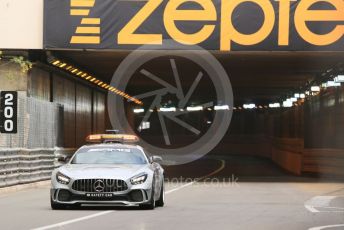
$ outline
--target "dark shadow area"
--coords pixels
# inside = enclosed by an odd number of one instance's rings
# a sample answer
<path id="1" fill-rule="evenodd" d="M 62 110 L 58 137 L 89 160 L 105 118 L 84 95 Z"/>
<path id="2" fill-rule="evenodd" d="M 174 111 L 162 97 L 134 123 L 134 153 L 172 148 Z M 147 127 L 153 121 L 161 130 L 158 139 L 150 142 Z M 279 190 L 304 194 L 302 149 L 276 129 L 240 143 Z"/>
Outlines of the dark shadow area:
<path id="1" fill-rule="evenodd" d="M 326 177 L 314 174 L 295 175 L 287 171 L 280 167 L 269 158 L 254 156 L 231 155 L 221 154 L 212 154 L 193 162 L 187 164 L 175 166 L 165 166 L 165 176 L 167 181 L 176 182 L 190 182 L 191 179 L 194 180 L 200 179 L 200 182 L 208 181 L 213 179 L 217 179 L 222 182 L 232 182 L 235 180 L 238 182 L 333 182 L 344 181 L 343 177 L 338 177 L 330 176 Z M 220 171 L 212 175 L 206 176 L 218 170 Z M 220 168 L 224 165 L 223 169 Z"/>

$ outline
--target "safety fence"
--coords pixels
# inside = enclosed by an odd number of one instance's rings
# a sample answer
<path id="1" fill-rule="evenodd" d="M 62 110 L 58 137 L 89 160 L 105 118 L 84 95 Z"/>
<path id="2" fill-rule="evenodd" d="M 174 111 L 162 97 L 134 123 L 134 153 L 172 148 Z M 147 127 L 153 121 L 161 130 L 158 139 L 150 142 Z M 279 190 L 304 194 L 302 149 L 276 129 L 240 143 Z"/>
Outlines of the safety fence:
<path id="1" fill-rule="evenodd" d="M 30 97 L 27 97 L 26 92 L 22 91 L 18 91 L 18 117 L 17 121 L 18 131 L 16 134 L 0 134 L 0 148 L 27 148 L 31 149 L 38 148 L 53 148 L 56 146 L 62 146 L 63 134 L 62 128 L 63 120 L 63 107 L 59 104 Z"/>
<path id="2" fill-rule="evenodd" d="M 32 149 L 14 148 L 9 149 L 0 149 L 0 188 L 15 185 L 35 182 L 50 179 L 51 174 L 53 170 L 57 167 L 59 167 L 62 163 L 58 161 L 58 158 L 65 156 L 71 155 L 74 151 L 73 149 L 62 149 L 58 148 L 44 149 Z"/>

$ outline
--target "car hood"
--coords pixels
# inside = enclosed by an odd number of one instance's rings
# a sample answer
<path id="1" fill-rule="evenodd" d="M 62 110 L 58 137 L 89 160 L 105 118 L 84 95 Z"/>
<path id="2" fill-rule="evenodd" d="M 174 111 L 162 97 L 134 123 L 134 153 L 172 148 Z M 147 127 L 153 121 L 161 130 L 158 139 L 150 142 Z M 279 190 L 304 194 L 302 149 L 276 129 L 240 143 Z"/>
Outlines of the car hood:
<path id="1" fill-rule="evenodd" d="M 60 172 L 73 179 L 121 179 L 125 180 L 130 178 L 140 173 L 145 172 L 149 173 L 150 169 L 148 165 L 127 164 L 119 165 L 104 165 L 96 164 L 98 165 L 84 164 L 69 164 L 60 168 Z"/>

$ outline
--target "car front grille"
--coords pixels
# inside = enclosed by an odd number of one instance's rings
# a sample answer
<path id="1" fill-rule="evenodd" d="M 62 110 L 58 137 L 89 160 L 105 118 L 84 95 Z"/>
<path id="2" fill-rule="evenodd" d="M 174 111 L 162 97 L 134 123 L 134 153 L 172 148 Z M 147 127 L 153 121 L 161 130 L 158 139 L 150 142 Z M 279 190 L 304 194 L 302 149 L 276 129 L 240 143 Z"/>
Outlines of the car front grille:
<path id="1" fill-rule="evenodd" d="M 80 179 L 74 181 L 72 187 L 73 190 L 83 192 L 117 192 L 124 191 L 128 189 L 126 182 L 122 180 L 112 179 Z"/>

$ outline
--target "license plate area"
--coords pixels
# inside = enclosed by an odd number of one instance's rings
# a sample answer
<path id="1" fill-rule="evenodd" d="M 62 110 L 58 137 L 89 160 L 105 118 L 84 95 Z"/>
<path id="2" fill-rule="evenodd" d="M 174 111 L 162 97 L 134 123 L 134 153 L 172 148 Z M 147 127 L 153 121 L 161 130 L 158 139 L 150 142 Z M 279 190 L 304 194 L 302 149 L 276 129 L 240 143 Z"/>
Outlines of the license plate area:
<path id="1" fill-rule="evenodd" d="M 85 194 L 86 198 L 97 199 L 105 199 L 103 198 L 107 199 L 112 198 L 115 196 L 111 193 L 87 193 Z"/>

